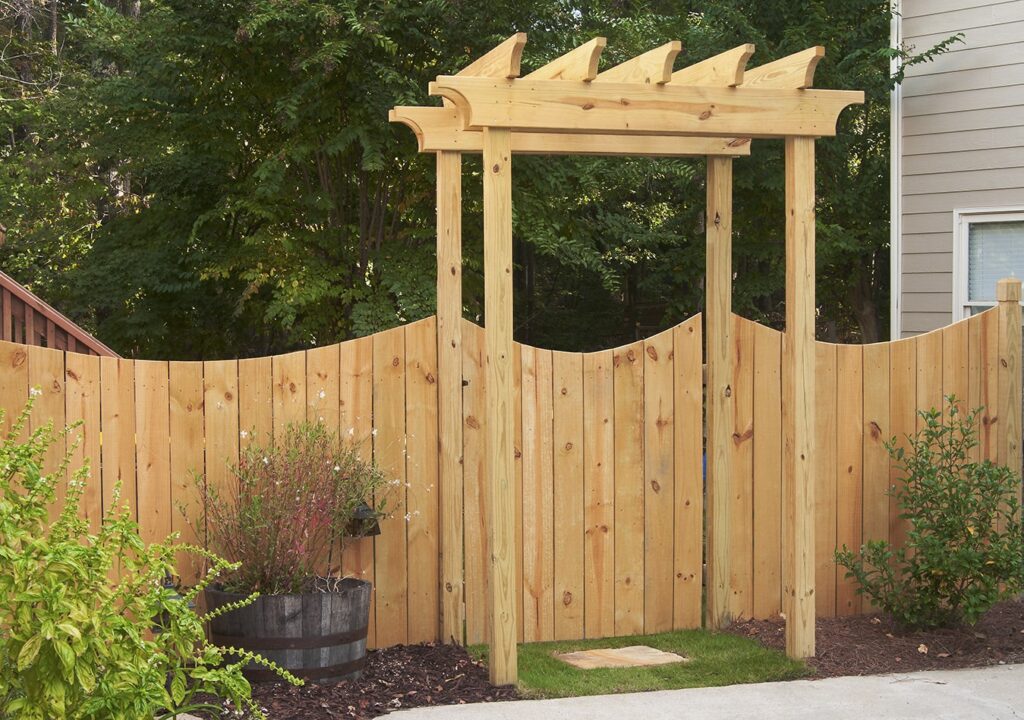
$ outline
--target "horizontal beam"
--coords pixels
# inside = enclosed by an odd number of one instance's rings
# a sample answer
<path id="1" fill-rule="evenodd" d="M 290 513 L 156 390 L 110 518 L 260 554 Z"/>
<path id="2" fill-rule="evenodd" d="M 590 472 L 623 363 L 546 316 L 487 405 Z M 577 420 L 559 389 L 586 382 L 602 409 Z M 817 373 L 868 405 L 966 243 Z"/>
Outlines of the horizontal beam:
<path id="1" fill-rule="evenodd" d="M 469 128 L 502 127 L 520 131 L 568 132 L 638 135 L 678 135 L 760 137 L 804 136 L 808 137 L 835 136 L 839 113 L 848 105 L 862 103 L 865 95 L 859 91 L 696 87 L 667 85 L 556 81 L 510 80 L 441 76 L 430 84 L 430 93 L 452 101 Z"/>
<path id="2" fill-rule="evenodd" d="M 512 134 L 512 150 L 514 154 L 633 156 L 664 157 L 745 156 L 750 155 L 750 139 L 744 138 L 650 136 L 631 136 L 600 134 L 517 132 Z M 407 125 L 417 137 L 420 152 L 457 151 L 467 153 L 482 153 L 482 131 L 462 129 L 457 109 L 450 107 L 395 107 L 389 114 L 389 120 Z"/>

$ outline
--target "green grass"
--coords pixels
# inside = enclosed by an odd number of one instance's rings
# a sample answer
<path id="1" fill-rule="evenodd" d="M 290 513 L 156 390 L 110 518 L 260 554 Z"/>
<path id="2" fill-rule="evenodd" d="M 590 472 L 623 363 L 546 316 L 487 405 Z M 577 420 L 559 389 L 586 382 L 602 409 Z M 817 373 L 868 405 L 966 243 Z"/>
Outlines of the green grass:
<path id="1" fill-rule="evenodd" d="M 520 644 L 518 665 L 520 690 L 528 697 L 563 697 L 729 685 L 735 684 L 798 679 L 810 673 L 805 664 L 790 659 L 778 652 L 767 649 L 754 641 L 735 636 L 696 630 L 689 630 L 650 635 L 588 640 Z M 691 658 L 688 663 L 636 668 L 581 670 L 555 659 L 554 654 L 586 649 L 627 647 L 634 645 L 645 645 Z M 487 646 L 475 646 L 469 649 L 474 656 L 486 660 Z"/>

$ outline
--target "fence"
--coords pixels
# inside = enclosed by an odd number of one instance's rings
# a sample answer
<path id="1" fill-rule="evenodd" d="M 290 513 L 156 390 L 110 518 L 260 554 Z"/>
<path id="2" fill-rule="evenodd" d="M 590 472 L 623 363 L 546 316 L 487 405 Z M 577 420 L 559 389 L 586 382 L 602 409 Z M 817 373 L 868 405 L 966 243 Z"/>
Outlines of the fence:
<path id="1" fill-rule="evenodd" d="M 176 507 L 195 508 L 194 472 L 205 473 L 208 483 L 228 483 L 230 463 L 247 443 L 277 436 L 290 421 L 314 418 L 351 435 L 399 485 L 398 504 L 377 538 L 358 541 L 344 552 L 342 569 L 375 582 L 370 638 L 376 646 L 441 639 L 441 612 L 450 595 L 440 572 L 444 552 L 463 563 L 466 641 L 487 641 L 487 527 L 484 408 L 486 401 L 484 331 L 467 321 L 462 324 L 461 463 L 454 506 L 441 502 L 446 475 L 439 471 L 439 396 L 436 320 L 430 318 L 365 338 L 270 358 L 201 362 L 158 362 L 94 356 L 0 342 L 0 406 L 10 411 L 22 406 L 32 386 L 41 388 L 32 422 L 82 423 L 76 459 L 91 458 L 93 481 L 88 485 L 82 510 L 95 528 L 119 481 L 149 541 L 177 531 L 194 540 Z M 701 316 L 643 341 L 595 353 L 562 353 L 516 344 L 513 357 L 520 639 L 528 641 L 645 633 L 701 626 L 704 534 L 702 348 Z M 863 346 L 817 345 L 816 604 L 820 616 L 861 611 L 854 588 L 831 563 L 834 546 L 902 535 L 903 530 L 886 490 L 897 478 L 882 442 L 916 429 L 916 410 L 940 406 L 943 395 L 955 393 L 968 408 L 985 404 L 978 455 L 1019 466 L 1020 407 L 1019 314 L 1013 301 L 1001 307 L 914 339 Z M 782 610 L 783 458 L 783 334 L 734 315 L 732 322 L 733 409 L 729 544 L 729 611 L 732 616 L 768 617 Z M 441 547 L 454 523 L 465 541 L 460 548 Z M 47 461 L 54 467 L 63 451 L 55 447 Z"/>

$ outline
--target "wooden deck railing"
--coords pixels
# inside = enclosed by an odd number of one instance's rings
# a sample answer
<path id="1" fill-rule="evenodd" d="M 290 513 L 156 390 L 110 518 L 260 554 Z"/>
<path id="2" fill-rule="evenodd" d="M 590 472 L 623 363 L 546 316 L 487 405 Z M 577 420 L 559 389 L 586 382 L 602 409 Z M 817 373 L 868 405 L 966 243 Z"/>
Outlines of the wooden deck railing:
<path id="1" fill-rule="evenodd" d="M 118 357 L 117 353 L 82 329 L 70 319 L 29 291 L 8 275 L 0 273 L 0 339 L 13 342 L 99 356 Z"/>

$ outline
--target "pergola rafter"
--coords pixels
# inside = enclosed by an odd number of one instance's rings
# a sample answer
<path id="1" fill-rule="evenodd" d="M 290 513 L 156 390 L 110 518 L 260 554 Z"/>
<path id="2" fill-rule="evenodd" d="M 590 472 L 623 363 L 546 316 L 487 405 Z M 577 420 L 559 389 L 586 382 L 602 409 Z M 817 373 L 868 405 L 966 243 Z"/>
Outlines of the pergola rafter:
<path id="1" fill-rule="evenodd" d="M 825 49 L 816 47 L 746 70 L 754 45 L 742 45 L 682 69 L 672 69 L 682 45 L 675 40 L 599 73 L 598 64 L 606 39 L 597 37 L 521 78 L 520 66 L 526 35 L 519 32 L 453 76 L 440 76 L 430 86 L 430 94 L 442 96 L 443 107 L 395 107 L 389 117 L 414 129 L 421 151 L 438 154 L 438 374 L 442 387 L 461 387 L 461 153 L 482 152 L 484 172 L 484 253 L 487 390 L 486 417 L 489 554 L 490 673 L 493 683 L 515 682 L 517 657 L 514 426 L 512 375 L 512 155 L 518 153 L 677 156 L 707 157 L 707 267 L 706 290 L 708 561 L 706 620 L 711 628 L 729 623 L 731 448 L 735 410 L 732 399 L 731 292 L 732 160 L 750 153 L 750 138 L 784 138 L 786 169 L 786 331 L 783 342 L 784 438 L 784 479 L 783 556 L 787 651 L 794 658 L 814 655 L 814 425 L 815 421 L 814 282 L 814 138 L 835 135 L 839 115 L 846 106 L 863 102 L 863 92 L 811 89 L 814 73 Z M 462 514 L 462 406 L 458 397 L 438 397 L 442 513 Z M 457 642 L 463 631 L 461 523 L 442 523 L 443 633 Z"/>

